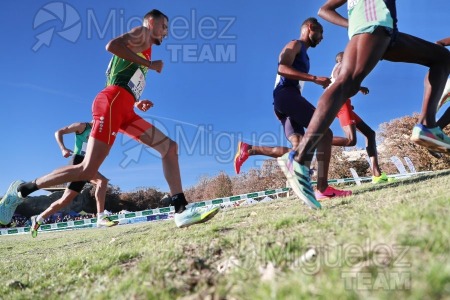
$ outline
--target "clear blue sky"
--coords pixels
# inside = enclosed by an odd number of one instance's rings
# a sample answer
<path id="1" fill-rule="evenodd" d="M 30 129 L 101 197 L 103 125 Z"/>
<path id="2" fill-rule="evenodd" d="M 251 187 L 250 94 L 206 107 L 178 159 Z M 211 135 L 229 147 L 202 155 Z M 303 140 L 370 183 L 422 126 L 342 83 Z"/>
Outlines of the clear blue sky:
<path id="1" fill-rule="evenodd" d="M 111 56 L 104 48 L 110 39 L 138 25 L 142 16 L 152 8 L 158 8 L 170 16 L 172 29 L 169 37 L 161 46 L 153 48 L 153 59 L 162 59 L 165 63 L 162 74 L 149 73 L 143 97 L 153 100 L 155 107 L 143 115 L 180 142 L 180 162 L 184 187 L 193 186 L 201 175 L 214 175 L 221 171 L 234 175 L 232 160 L 238 140 L 243 139 L 249 142 L 269 145 L 286 144 L 281 128 L 273 113 L 272 94 L 279 52 L 289 40 L 298 38 L 300 25 L 306 17 L 315 16 L 323 1 L 286 0 L 282 5 L 275 1 L 186 1 L 182 0 L 168 1 L 115 0 L 58 2 L 17 0 L 4 2 L 0 11 L 2 43 L 0 44 L 3 72 L 0 82 L 2 105 L 0 112 L 3 142 L 0 152 L 0 194 L 4 193 L 10 182 L 16 179 L 31 180 L 69 162 L 61 156 L 53 135 L 55 130 L 73 122 L 90 120 L 92 100 L 105 84 L 105 71 Z M 382 61 L 363 83 L 371 89 L 368 96 L 356 95 L 353 102 L 358 114 L 376 130 L 379 124 L 420 110 L 423 90 L 424 67 Z M 109 156 L 100 171 L 124 191 L 144 186 L 168 190 L 163 177 L 160 159 L 152 152 L 139 146 L 125 137 L 119 136 Z M 404 0 L 397 3 L 400 30 L 434 42 L 449 35 L 448 15 L 450 4 L 448 0 Z M 329 77 L 336 53 L 344 49 L 347 42 L 346 30 L 319 19 L 324 26 L 324 40 L 317 48 L 309 50 L 311 65 L 310 74 Z M 322 91 L 318 85 L 306 83 L 304 95 L 315 105 Z M 250 159 L 243 167 L 244 171 L 259 165 L 261 159 Z M 73 147 L 73 136 L 66 136 L 66 146 Z M 336 121 L 332 128 L 337 135 L 342 133 Z"/>

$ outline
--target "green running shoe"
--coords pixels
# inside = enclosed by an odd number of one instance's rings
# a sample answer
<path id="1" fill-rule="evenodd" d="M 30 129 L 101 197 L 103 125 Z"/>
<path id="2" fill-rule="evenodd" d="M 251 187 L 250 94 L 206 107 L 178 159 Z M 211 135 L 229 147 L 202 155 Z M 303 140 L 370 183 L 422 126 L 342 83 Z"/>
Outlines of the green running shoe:
<path id="1" fill-rule="evenodd" d="M 190 226 L 196 224 L 205 222 L 213 218 L 219 211 L 219 207 L 213 207 L 209 206 L 203 207 L 197 207 L 196 208 L 194 204 L 192 207 L 188 208 L 181 213 L 177 214 L 176 212 L 174 219 L 177 227 L 181 228 Z"/>
<path id="2" fill-rule="evenodd" d="M 17 189 L 20 184 L 24 183 L 24 181 L 19 180 L 12 182 L 6 193 L 3 197 L 0 202 L 0 224 L 6 225 L 10 223 L 13 215 L 18 205 L 22 203 L 24 200 L 23 198 L 19 197 Z"/>
<path id="3" fill-rule="evenodd" d="M 33 238 L 36 238 L 38 234 L 38 230 L 42 224 L 42 222 L 38 222 L 37 219 L 38 216 L 32 216 L 31 218 L 32 226 L 31 224 L 31 229 L 30 231 Z"/>
<path id="4" fill-rule="evenodd" d="M 321 204 L 317 200 L 313 189 L 310 182 L 310 170 L 305 166 L 300 164 L 294 160 L 295 150 L 285 154 L 281 157 L 277 158 L 277 161 L 280 167 L 287 179 L 292 189 L 298 198 L 299 198 L 308 206 L 313 209 L 321 209 Z"/>
<path id="5" fill-rule="evenodd" d="M 390 182 L 394 182 L 396 179 L 393 177 L 388 177 L 386 173 L 384 172 L 382 172 L 380 176 L 372 176 L 372 183 L 375 184 Z"/>

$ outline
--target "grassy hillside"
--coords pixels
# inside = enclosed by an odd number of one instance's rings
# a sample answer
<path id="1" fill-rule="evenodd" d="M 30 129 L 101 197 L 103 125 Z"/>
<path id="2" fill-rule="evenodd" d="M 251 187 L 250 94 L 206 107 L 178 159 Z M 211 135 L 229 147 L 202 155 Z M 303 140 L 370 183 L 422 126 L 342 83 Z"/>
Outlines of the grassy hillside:
<path id="1" fill-rule="evenodd" d="M 224 210 L 208 223 L 178 230 L 172 222 L 151 223 L 120 226 L 114 228 L 42 233 L 35 240 L 28 235 L 0 237 L 0 298 L 7 299 L 195 299 L 340 299 L 450 299 L 450 203 L 449 198 L 450 172 L 441 173 L 379 186 L 368 184 L 353 188 L 355 196 L 323 202 L 324 209 L 314 212 L 294 198 L 251 206 Z"/>

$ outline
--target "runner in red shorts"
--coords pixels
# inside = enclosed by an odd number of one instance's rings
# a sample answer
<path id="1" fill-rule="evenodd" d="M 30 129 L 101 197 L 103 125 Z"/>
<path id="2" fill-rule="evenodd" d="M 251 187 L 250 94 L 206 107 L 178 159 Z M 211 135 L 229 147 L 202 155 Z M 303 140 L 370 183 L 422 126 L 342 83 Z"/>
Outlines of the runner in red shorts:
<path id="1" fill-rule="evenodd" d="M 351 104 L 351 99 L 348 99 L 339 111 L 337 117 L 344 132 L 346 137 L 333 137 L 333 146 L 355 146 L 357 141 L 356 134 L 356 129 L 366 137 L 366 150 L 371 162 L 372 183 L 378 183 L 387 182 L 393 179 L 387 177 L 386 173 L 381 172 L 378 162 L 378 159 L 376 145 L 376 133 L 353 111 L 353 107 Z M 339 52 L 336 56 L 336 64 L 333 69 L 331 76 L 332 83 L 339 73 L 344 52 Z M 360 92 L 367 96 L 370 90 L 366 87 L 360 87 Z"/>
<path id="2" fill-rule="evenodd" d="M 118 133 L 122 132 L 159 152 L 162 158 L 163 172 L 169 186 L 173 204 L 175 208 L 175 222 L 178 227 L 184 227 L 207 221 L 218 212 L 218 208 L 205 207 L 201 208 L 191 207 L 187 209 L 187 202 L 183 193 L 178 160 L 178 144 L 163 133 L 143 119 L 134 112 L 134 106 L 145 112 L 154 105 L 150 100 L 139 100 L 146 83 L 146 75 L 149 69 L 160 73 L 163 68 L 163 61 L 151 61 L 151 46 L 156 45 L 161 45 L 168 32 L 168 17 L 158 10 L 152 10 L 143 17 L 143 24 L 118 37 L 111 40 L 106 47 L 113 55 L 107 70 L 107 87 L 97 95 L 92 106 L 94 123 L 87 147 L 85 158 L 82 163 L 60 168 L 31 182 L 23 183 L 17 180 L 11 184 L 7 192 L 0 202 L 0 223 L 8 223 L 17 205 L 21 203 L 23 199 L 36 190 L 67 182 L 88 181 L 94 178 L 103 162 L 108 155 Z"/>

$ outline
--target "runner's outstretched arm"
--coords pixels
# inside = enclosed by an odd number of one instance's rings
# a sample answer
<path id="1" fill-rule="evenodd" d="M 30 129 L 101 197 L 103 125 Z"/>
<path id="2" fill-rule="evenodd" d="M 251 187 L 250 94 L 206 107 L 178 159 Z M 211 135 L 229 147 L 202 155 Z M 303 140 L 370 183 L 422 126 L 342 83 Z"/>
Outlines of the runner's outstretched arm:
<path id="1" fill-rule="evenodd" d="M 319 9 L 318 14 L 319 16 L 327 21 L 339 26 L 343 27 L 348 28 L 348 19 L 339 14 L 336 10 L 347 2 L 347 0 L 329 0 Z"/>

